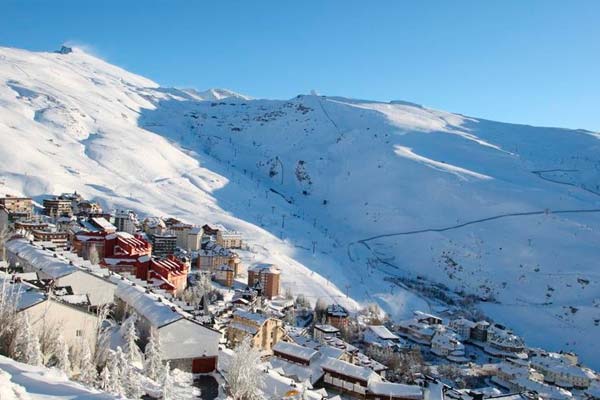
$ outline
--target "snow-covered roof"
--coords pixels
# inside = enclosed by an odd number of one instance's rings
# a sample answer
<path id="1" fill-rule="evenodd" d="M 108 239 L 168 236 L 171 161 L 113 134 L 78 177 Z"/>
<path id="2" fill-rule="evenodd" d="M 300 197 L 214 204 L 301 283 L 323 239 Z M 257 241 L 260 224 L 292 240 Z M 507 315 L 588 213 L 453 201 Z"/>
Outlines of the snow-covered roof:
<path id="1" fill-rule="evenodd" d="M 317 353 L 317 351 L 313 349 L 295 344 L 282 341 L 280 341 L 273 347 L 273 351 L 306 361 L 310 361 Z"/>
<path id="2" fill-rule="evenodd" d="M 255 313 L 238 308 L 234 311 L 233 315 L 243 319 L 249 320 L 254 322 L 258 324 L 258 325 L 262 325 L 269 317 L 263 314 L 261 314 Z"/>
<path id="3" fill-rule="evenodd" d="M 274 264 L 260 263 L 261 264 L 256 264 L 249 268 L 248 267 L 248 271 L 251 271 L 257 273 L 263 273 L 280 274 L 281 272 Z"/>
<path id="4" fill-rule="evenodd" d="M 370 369 L 363 367 L 357 366 L 348 362 L 332 358 L 328 358 L 323 364 L 322 367 L 324 370 L 333 372 L 349 377 L 362 380 L 368 382 L 371 378 L 380 377 Z"/>
<path id="5" fill-rule="evenodd" d="M 25 260 L 37 270 L 54 279 L 56 279 L 70 274 L 76 271 L 76 267 L 69 264 L 69 262 L 62 258 L 59 258 L 57 253 L 51 252 L 38 247 L 23 239 L 17 239 L 7 242 L 5 246 L 7 251 L 12 253 Z"/>
<path id="6" fill-rule="evenodd" d="M 339 329 L 331 325 L 327 324 L 316 324 L 314 328 L 324 333 L 335 334 L 335 333 L 339 333 L 341 331 Z"/>
<path id="7" fill-rule="evenodd" d="M 386 382 L 370 382 L 368 386 L 368 391 L 373 394 L 380 396 L 395 397 L 401 397 L 405 399 L 423 399 L 423 391 L 420 386 Z"/>
<path id="8" fill-rule="evenodd" d="M 119 281 L 115 295 L 137 311 L 137 313 L 145 318 L 155 327 L 160 327 L 183 318 L 185 316 L 182 312 L 174 311 L 175 304 L 169 302 L 164 297 L 150 293 L 146 293 L 146 289 L 138 285 L 134 285 L 127 280 Z"/>
<path id="9" fill-rule="evenodd" d="M 399 337 L 391 332 L 388 328 L 383 325 L 369 325 L 368 324 L 367 329 L 374 333 L 375 335 L 381 339 L 386 340 L 397 340 L 400 338 Z"/>

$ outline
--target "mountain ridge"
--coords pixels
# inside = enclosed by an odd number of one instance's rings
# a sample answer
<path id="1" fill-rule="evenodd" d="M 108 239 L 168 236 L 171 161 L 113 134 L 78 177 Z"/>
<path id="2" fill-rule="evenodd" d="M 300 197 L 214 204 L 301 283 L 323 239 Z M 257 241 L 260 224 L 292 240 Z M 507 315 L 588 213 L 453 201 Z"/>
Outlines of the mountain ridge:
<path id="1" fill-rule="evenodd" d="M 0 150 L 0 175 L 5 191 L 37 196 L 74 190 L 101 201 L 107 207 L 127 207 L 149 214 L 177 216 L 196 223 L 219 222 L 244 232 L 256 253 L 253 261 L 270 260 L 284 265 L 283 282 L 296 293 L 307 293 L 312 301 L 321 296 L 353 309 L 373 301 L 397 318 L 407 317 L 415 309 L 435 311 L 441 306 L 425 295 L 407 289 L 406 280 L 421 278 L 487 300 L 478 306 L 492 317 L 511 326 L 533 344 L 550 348 L 578 350 L 591 366 L 599 351 L 589 347 L 600 316 L 600 277 L 594 268 L 600 234 L 600 218 L 592 213 L 553 214 L 552 210 L 590 210 L 600 208 L 598 184 L 600 143 L 594 132 L 501 123 L 432 109 L 403 101 L 379 102 L 304 94 L 289 100 L 204 99 L 201 92 L 160 87 L 154 82 L 77 51 L 69 54 L 34 53 L 0 47 L 0 136 L 6 145 Z M 537 212 L 536 214 L 489 220 L 446 231 L 432 230 L 501 215 Z M 370 239 L 374 236 L 427 229 L 431 231 Z M 15 154 L 14 148 L 27 149 L 23 154 Z"/>

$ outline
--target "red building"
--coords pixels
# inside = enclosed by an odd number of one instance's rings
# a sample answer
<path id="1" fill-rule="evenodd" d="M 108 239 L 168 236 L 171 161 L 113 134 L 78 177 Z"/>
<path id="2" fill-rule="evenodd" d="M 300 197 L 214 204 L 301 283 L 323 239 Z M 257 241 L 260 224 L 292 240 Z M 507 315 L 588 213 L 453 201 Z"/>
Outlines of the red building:
<path id="1" fill-rule="evenodd" d="M 171 255 L 161 259 L 151 259 L 147 265 L 147 281 L 151 282 L 162 289 L 174 295 L 177 295 L 184 291 L 187 285 L 187 278 L 190 267 L 175 257 Z"/>

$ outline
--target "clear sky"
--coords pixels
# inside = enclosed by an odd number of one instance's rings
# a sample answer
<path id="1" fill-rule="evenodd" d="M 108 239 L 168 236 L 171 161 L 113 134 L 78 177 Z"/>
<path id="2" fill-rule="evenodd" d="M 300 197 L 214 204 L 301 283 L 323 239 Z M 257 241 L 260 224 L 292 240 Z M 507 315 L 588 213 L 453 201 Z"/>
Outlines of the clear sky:
<path id="1" fill-rule="evenodd" d="M 381 1 L 326 0 L 230 1 L 121 1 L 102 0 L 54 1 L 0 0 L 0 45 L 35 50 L 53 50 L 66 41 L 86 45 L 104 59 L 152 79 L 165 86 L 204 88 L 222 87 L 260 98 L 289 98 L 314 89 L 323 94 L 379 100 L 406 100 L 436 108 L 489 119 L 538 125 L 583 128 L 600 131 L 600 1 L 509 0 Z"/>

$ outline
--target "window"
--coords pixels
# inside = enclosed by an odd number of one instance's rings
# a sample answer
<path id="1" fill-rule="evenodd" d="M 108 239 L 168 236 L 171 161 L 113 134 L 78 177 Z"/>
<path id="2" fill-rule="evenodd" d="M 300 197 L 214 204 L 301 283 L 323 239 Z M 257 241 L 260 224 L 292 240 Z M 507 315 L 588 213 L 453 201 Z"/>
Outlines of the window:
<path id="1" fill-rule="evenodd" d="M 79 337 L 83 336 L 83 331 L 81 330 L 76 330 L 76 336 Z"/>

